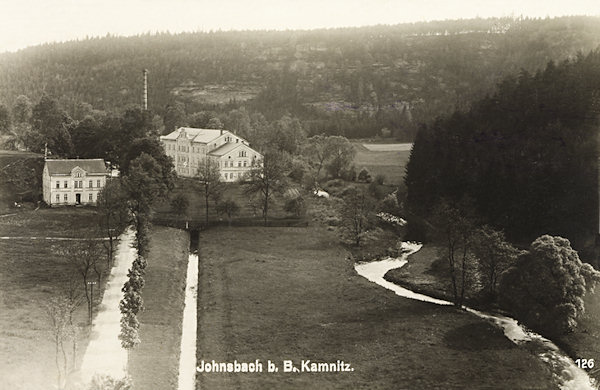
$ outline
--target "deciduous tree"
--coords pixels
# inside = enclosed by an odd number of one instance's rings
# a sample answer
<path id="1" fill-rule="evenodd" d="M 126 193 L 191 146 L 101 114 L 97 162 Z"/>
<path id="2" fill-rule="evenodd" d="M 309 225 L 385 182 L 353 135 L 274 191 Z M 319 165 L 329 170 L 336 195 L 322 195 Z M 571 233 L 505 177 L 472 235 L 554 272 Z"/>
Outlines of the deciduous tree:
<path id="1" fill-rule="evenodd" d="M 593 292 L 595 287 L 600 280 L 600 273 L 587 264 L 581 262 L 576 251 L 572 249 L 569 240 L 557 236 L 543 235 L 534 241 L 527 252 L 521 254 L 513 266 L 509 268 L 500 280 L 500 297 L 502 305 L 506 308 L 514 312 L 518 319 L 534 329 L 550 335 L 559 335 L 573 331 L 577 325 L 577 320 L 584 311 L 584 305 L 583 296 L 588 292 Z"/>
<path id="2" fill-rule="evenodd" d="M 276 151 L 269 151 L 265 153 L 264 158 L 260 161 L 254 161 L 252 167 L 249 171 L 246 180 L 244 192 L 247 195 L 258 195 L 261 201 L 262 207 L 262 211 L 265 227 L 268 223 L 268 212 L 270 203 L 276 193 L 280 193 L 286 186 L 286 172 L 289 161 L 286 154 Z"/>

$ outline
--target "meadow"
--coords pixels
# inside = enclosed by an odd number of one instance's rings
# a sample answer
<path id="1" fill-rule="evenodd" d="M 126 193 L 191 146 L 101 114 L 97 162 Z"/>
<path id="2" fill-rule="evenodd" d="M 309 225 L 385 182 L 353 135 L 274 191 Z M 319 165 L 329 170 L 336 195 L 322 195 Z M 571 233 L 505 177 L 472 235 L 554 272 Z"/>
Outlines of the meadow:
<path id="1" fill-rule="evenodd" d="M 352 142 L 356 152 L 354 163 L 358 173 L 363 167 L 368 170 L 373 178 L 377 175 L 385 175 L 387 184 L 399 185 L 403 180 L 405 173 L 405 168 L 410 156 L 410 149 L 404 144 L 381 144 L 357 142 Z"/>
<path id="2" fill-rule="evenodd" d="M 200 233 L 200 277 L 198 311 L 198 361 L 250 362 L 259 359 L 266 365 L 267 360 L 274 362 L 281 368 L 278 373 L 206 373 L 197 375 L 197 388 L 224 389 L 237 388 L 252 389 L 275 388 L 367 388 L 371 389 L 396 388 L 426 389 L 439 388 L 553 388 L 550 375 L 542 365 L 527 352 L 517 348 L 496 328 L 484 321 L 450 307 L 445 307 L 404 299 L 364 279 L 355 272 L 348 251 L 340 245 L 334 232 L 317 226 L 306 228 L 214 228 Z M 321 373 L 282 373 L 282 360 L 292 360 L 299 366 L 302 359 L 318 362 L 335 362 L 339 360 L 350 363 L 354 371 Z"/>

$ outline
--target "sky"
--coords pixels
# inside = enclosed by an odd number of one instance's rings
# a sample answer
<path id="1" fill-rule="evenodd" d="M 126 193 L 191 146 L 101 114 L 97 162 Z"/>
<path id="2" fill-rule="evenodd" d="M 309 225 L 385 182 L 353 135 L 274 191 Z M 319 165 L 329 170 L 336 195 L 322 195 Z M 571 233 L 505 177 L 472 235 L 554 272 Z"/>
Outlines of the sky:
<path id="1" fill-rule="evenodd" d="M 422 21 L 482 17 L 507 16 L 553 17 L 567 15 L 591 15 L 600 16 L 600 0 L 0 0 L 0 52 L 13 51 L 33 45 L 102 36 L 108 34 L 126 36 L 150 32 L 187 32 L 216 30 L 303 29 L 391 24 Z"/>

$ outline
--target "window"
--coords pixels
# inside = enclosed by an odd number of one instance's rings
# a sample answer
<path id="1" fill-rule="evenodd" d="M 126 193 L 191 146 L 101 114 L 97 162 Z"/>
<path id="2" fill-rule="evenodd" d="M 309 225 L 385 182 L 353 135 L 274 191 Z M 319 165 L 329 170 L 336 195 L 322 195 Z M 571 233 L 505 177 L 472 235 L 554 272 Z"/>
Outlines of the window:
<path id="1" fill-rule="evenodd" d="M 67 202 L 68 202 L 68 194 L 64 194 L 64 201 Z"/>
<path id="2" fill-rule="evenodd" d="M 78 181 L 74 181 L 74 188 L 78 188 Z"/>
<path id="3" fill-rule="evenodd" d="M 60 181 L 57 181 L 56 184 L 56 188 L 59 189 L 60 187 Z"/>
<path id="4" fill-rule="evenodd" d="M 243 166 L 246 167 L 247 165 L 247 161 L 243 161 Z"/>
<path id="5" fill-rule="evenodd" d="M 79 181 L 79 188 L 83 188 L 83 184 L 82 186 L 83 181 Z"/>
<path id="6" fill-rule="evenodd" d="M 59 203 L 60 201 L 60 195 L 58 194 L 56 194 L 56 202 Z"/>
<path id="7" fill-rule="evenodd" d="M 91 180 L 89 180 L 89 188 L 92 188 L 93 186 L 93 181 Z"/>
<path id="8" fill-rule="evenodd" d="M 64 188 L 68 188 L 68 182 L 66 179 L 64 182 Z"/>
<path id="9" fill-rule="evenodd" d="M 242 166 L 242 162 L 240 161 L 238 161 L 238 167 L 241 167 Z"/>
<path id="10" fill-rule="evenodd" d="M 97 180 L 97 187 L 101 187 L 101 180 Z"/>
<path id="11" fill-rule="evenodd" d="M 91 192 L 89 195 L 89 201 L 92 202 L 93 202 L 93 195 Z"/>

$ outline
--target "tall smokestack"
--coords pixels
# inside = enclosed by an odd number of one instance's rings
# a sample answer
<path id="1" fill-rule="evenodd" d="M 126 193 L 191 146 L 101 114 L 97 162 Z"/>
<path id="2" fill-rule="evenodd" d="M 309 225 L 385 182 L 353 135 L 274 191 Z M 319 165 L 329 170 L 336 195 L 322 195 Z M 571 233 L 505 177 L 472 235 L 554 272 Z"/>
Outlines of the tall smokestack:
<path id="1" fill-rule="evenodd" d="M 148 87 L 147 78 L 148 70 L 146 69 L 143 70 L 144 83 L 143 102 L 143 108 L 146 112 L 148 109 Z"/>

